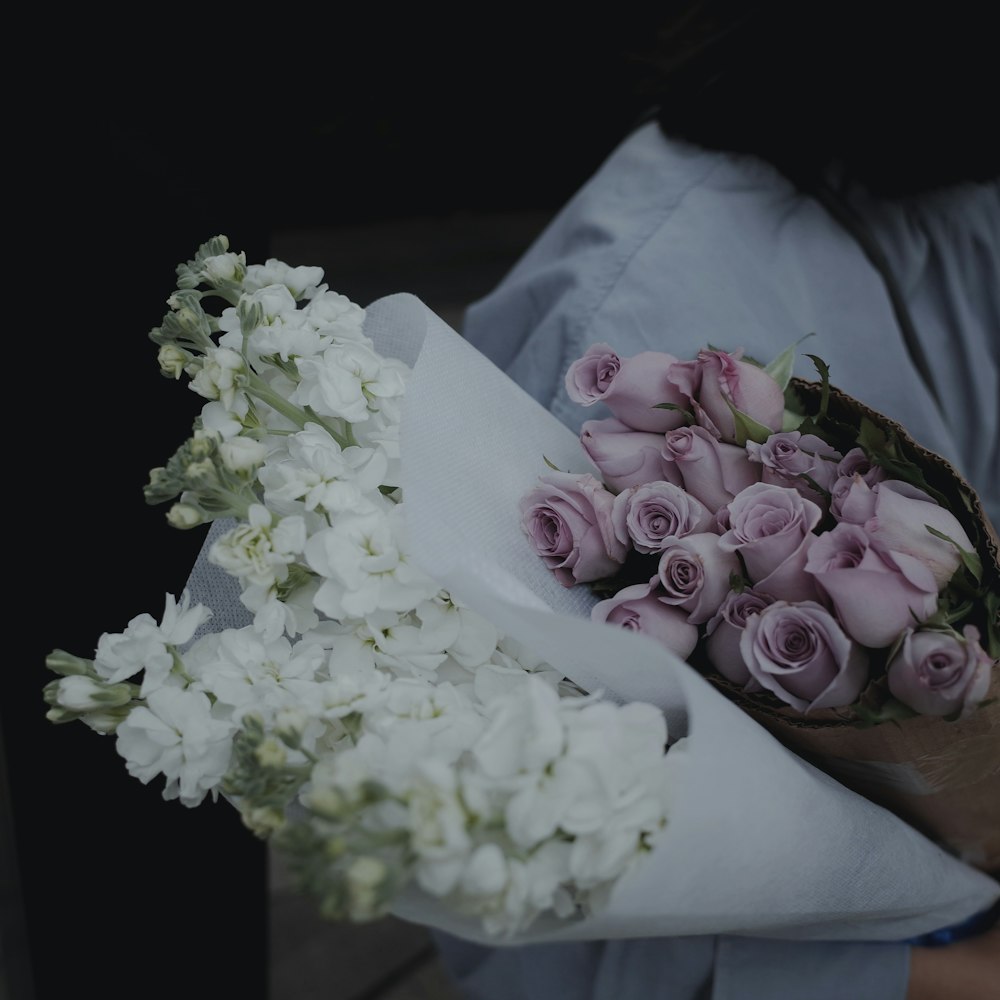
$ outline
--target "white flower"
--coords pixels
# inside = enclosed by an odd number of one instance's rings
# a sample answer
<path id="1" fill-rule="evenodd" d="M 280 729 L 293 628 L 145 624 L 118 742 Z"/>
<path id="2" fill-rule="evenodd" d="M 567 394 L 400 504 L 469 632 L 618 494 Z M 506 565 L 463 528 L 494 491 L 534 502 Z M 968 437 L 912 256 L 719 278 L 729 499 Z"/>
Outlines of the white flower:
<path id="1" fill-rule="evenodd" d="M 218 539 L 209 550 L 209 560 L 232 575 L 251 584 L 268 587 L 285 579 L 289 566 L 302 551 L 306 540 L 305 524 L 300 517 L 286 517 L 274 524 L 272 514 L 264 505 L 256 504 L 250 507 L 247 520 Z"/>
<path id="2" fill-rule="evenodd" d="M 220 401 L 227 410 L 233 411 L 236 404 L 237 392 L 248 373 L 244 357 L 237 351 L 222 346 L 206 352 L 200 368 L 190 381 L 189 386 L 192 390 L 207 399 Z"/>
<path id="3" fill-rule="evenodd" d="M 219 454 L 226 468 L 235 472 L 249 472 L 253 470 L 265 460 L 269 449 L 265 444 L 252 438 L 244 436 L 237 436 L 224 441 L 219 446 Z"/>
<path id="4" fill-rule="evenodd" d="M 438 588 L 429 578 L 409 562 L 401 547 L 402 525 L 402 506 L 397 506 L 388 511 L 344 515 L 329 528 L 313 534 L 305 544 L 305 559 L 310 568 L 324 579 L 313 600 L 319 610 L 336 620 L 345 617 L 360 618 L 378 609 L 408 610 L 420 601 L 436 594 Z"/>
<path id="5" fill-rule="evenodd" d="M 345 296 L 335 292 L 327 290 L 313 298 L 302 311 L 303 315 L 316 330 L 340 343 L 353 342 L 372 347 L 372 342 L 363 332 L 365 310 Z"/>
<path id="6" fill-rule="evenodd" d="M 372 405 L 376 399 L 402 395 L 404 386 L 402 375 L 396 367 L 385 364 L 385 360 L 372 350 L 360 344 L 348 343 L 334 345 L 327 349 L 320 358 L 301 359 L 298 366 L 302 381 L 291 397 L 293 403 L 303 406 L 309 406 L 322 415 L 340 417 L 352 423 L 365 420 L 377 406 Z"/>
<path id="7" fill-rule="evenodd" d="M 320 509 L 333 513 L 362 512 L 369 509 L 388 468 L 388 456 L 378 448 L 349 447 L 344 449 L 322 428 L 311 422 L 300 432 L 291 436 L 286 443 L 286 452 L 266 464 L 260 471 L 258 477 L 264 489 L 264 502 L 273 509 L 290 510 L 292 502 L 299 502 L 309 511 Z"/>
<path id="8" fill-rule="evenodd" d="M 197 806 L 207 793 L 217 788 L 228 768 L 231 755 L 232 737 L 237 729 L 233 724 L 213 717 L 209 698 L 204 693 L 164 686 L 149 694 L 146 706 L 137 706 L 117 728 L 117 750 L 125 759 L 128 772 L 145 784 L 161 774 L 167 779 L 162 795 L 167 799 L 179 798 L 187 806 Z"/>
<path id="9" fill-rule="evenodd" d="M 198 688 L 210 691 L 218 700 L 219 705 L 232 710 L 232 716 L 236 721 L 249 711 L 255 711 L 268 721 L 282 708 L 294 707 L 307 700 L 316 690 L 314 679 L 326 661 L 323 649 L 311 644 L 291 643 L 284 637 L 265 642 L 252 628 L 225 631 L 212 650 L 210 659 L 200 655 L 197 665 L 189 669 L 198 671 Z"/>
<path id="10" fill-rule="evenodd" d="M 94 667 L 99 676 L 110 684 L 125 680 L 144 670 L 141 692 L 142 697 L 163 684 L 175 663 L 173 647 L 180 647 L 190 640 L 199 626 L 211 618 L 211 610 L 201 604 L 190 608 L 190 596 L 185 592 L 179 605 L 171 594 L 167 594 L 163 619 L 159 624 L 148 614 L 142 614 L 132 619 L 122 634 L 102 634 L 95 654 Z"/>
<path id="11" fill-rule="evenodd" d="M 293 267 L 282 261 L 270 257 L 263 265 L 253 264 L 247 267 L 243 285 L 244 289 L 251 292 L 277 285 L 285 286 L 295 299 L 303 298 L 314 292 L 323 280 L 324 274 L 322 267 L 312 266 L 301 266 Z"/>
<path id="12" fill-rule="evenodd" d="M 77 674 L 60 678 L 57 684 L 55 699 L 60 707 L 77 712 L 83 712 L 95 710 L 105 710 L 113 707 L 127 704 L 131 699 L 131 690 L 127 684 L 106 685 L 87 676 Z"/>
<path id="13" fill-rule="evenodd" d="M 240 596 L 241 603 L 254 614 L 253 624 L 256 631 L 269 641 L 284 634 L 295 636 L 314 628 L 320 621 L 313 604 L 313 598 L 319 586 L 319 580 L 311 578 L 279 599 L 273 585 L 266 587 L 254 584 L 245 586 Z"/>
<path id="14" fill-rule="evenodd" d="M 223 281 L 233 281 L 238 280 L 245 267 L 245 253 L 226 252 L 221 254 L 205 258 L 202 262 L 200 274 L 207 283 L 215 285 Z"/>
<path id="15" fill-rule="evenodd" d="M 455 770 L 441 761 L 432 758 L 419 762 L 406 797 L 409 810 L 410 845 L 418 856 L 417 879 L 421 886 L 434 895 L 443 896 L 453 889 L 461 876 L 472 845 L 467 829 L 468 819 L 459 797 Z"/>

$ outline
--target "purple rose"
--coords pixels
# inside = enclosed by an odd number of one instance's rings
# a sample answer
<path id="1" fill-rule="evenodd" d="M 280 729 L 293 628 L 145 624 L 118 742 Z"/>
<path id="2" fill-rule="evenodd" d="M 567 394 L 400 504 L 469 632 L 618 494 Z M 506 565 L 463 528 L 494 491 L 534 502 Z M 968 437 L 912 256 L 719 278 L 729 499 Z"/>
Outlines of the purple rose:
<path id="1" fill-rule="evenodd" d="M 892 644 L 901 633 L 916 622 L 923 622 L 938 609 L 938 589 L 929 567 L 908 554 L 882 550 L 873 543 L 861 527 L 843 522 L 821 535 L 811 545 L 804 568 L 814 576 L 821 591 L 829 597 L 840 621 L 853 639 L 867 646 L 879 648 Z"/>
<path id="2" fill-rule="evenodd" d="M 682 481 L 675 464 L 664 459 L 662 453 L 664 439 L 662 434 L 634 430 L 616 418 L 586 421 L 582 425 L 580 439 L 582 447 L 600 471 L 606 486 L 614 492 L 619 492 L 630 487 L 657 480 L 675 481 L 679 485 Z"/>
<path id="3" fill-rule="evenodd" d="M 898 651 L 888 665 L 887 679 L 889 690 L 895 698 L 920 714 L 934 716 L 945 716 L 957 712 L 961 718 L 968 714 L 985 698 L 990 685 L 992 669 L 996 664 L 980 646 L 978 630 L 974 626 L 966 625 L 961 636 L 953 630 L 908 630 Z"/>
<path id="4" fill-rule="evenodd" d="M 836 478 L 848 477 L 852 479 L 854 475 L 861 475 L 865 482 L 870 486 L 887 478 L 887 474 L 883 468 L 873 462 L 862 448 L 856 447 L 847 452 L 839 462 L 836 469 Z"/>
<path id="5" fill-rule="evenodd" d="M 760 367 L 741 360 L 743 352 L 741 348 L 732 353 L 715 350 L 701 350 L 696 360 L 676 363 L 671 370 L 670 378 L 686 396 L 691 397 L 698 422 L 731 443 L 736 440 L 733 408 L 774 431 L 781 430 L 784 413 L 784 393 L 776 381 Z"/>
<path id="6" fill-rule="evenodd" d="M 750 461 L 745 448 L 720 441 L 704 428 L 695 426 L 679 428 L 667 433 L 664 438 L 662 453 L 665 459 L 676 464 L 682 478 L 682 485 L 711 511 L 716 512 L 731 501 L 739 492 L 752 483 L 759 481 L 760 467 Z"/>
<path id="7" fill-rule="evenodd" d="M 812 532 L 822 518 L 822 510 L 793 488 L 757 483 L 740 492 L 728 506 L 728 529 L 719 537 L 722 549 L 740 553 L 749 578 L 756 588 L 784 601 L 817 600 L 820 596 L 813 577 L 804 571 L 808 552 L 816 537 Z"/>
<path id="8" fill-rule="evenodd" d="M 888 478 L 886 471 L 880 466 L 873 463 L 863 449 L 856 447 L 847 452 L 837 466 L 837 475 L 830 489 L 831 496 L 830 507 L 831 514 L 838 520 L 846 520 L 855 523 L 863 523 L 871 514 L 875 499 L 871 494 L 871 487 Z M 847 503 L 855 503 L 853 515 L 844 509 Z M 863 507 L 869 510 L 867 516 L 861 516 Z"/>
<path id="9" fill-rule="evenodd" d="M 704 623 L 714 615 L 731 587 L 731 576 L 741 574 L 741 566 L 735 554 L 720 549 L 718 534 L 706 532 L 670 539 L 661 552 L 657 574 L 663 592 L 660 599 L 668 603 L 676 605 L 688 612 L 688 621 L 694 624 Z"/>
<path id="10" fill-rule="evenodd" d="M 522 527 L 535 550 L 563 586 L 598 580 L 615 573 L 625 560 L 628 550 L 625 540 L 615 534 L 613 519 L 614 496 L 594 476 L 555 472 L 539 477 L 540 484 L 523 496 L 520 505 Z"/>
<path id="11" fill-rule="evenodd" d="M 804 496 L 823 507 L 837 474 L 837 465 L 842 455 L 816 435 L 803 435 L 797 431 L 774 433 L 762 444 L 751 441 L 747 441 L 746 448 L 751 459 L 762 464 L 761 482 L 794 488 Z M 810 480 L 820 488 L 812 487 Z"/>
<path id="12" fill-rule="evenodd" d="M 657 582 L 654 578 L 649 583 L 632 585 L 622 589 L 612 597 L 596 604 L 591 613 L 592 620 L 605 622 L 627 629 L 644 633 L 661 643 L 681 658 L 686 659 L 695 648 L 698 638 L 698 628 L 687 621 L 687 616 L 683 611 L 660 600 Z"/>
<path id="13" fill-rule="evenodd" d="M 966 551 L 974 550 L 974 546 L 958 520 L 951 512 L 937 503 L 925 492 L 902 481 L 886 480 L 874 485 L 871 490 L 875 497 L 872 516 L 864 523 L 865 532 L 883 548 L 911 555 L 929 565 L 939 588 L 943 588 L 959 566 L 961 558 L 955 546 L 927 530 L 929 526 L 945 535 Z"/>
<path id="14" fill-rule="evenodd" d="M 647 554 L 661 551 L 668 540 L 675 537 L 714 530 L 714 515 L 697 499 L 678 485 L 664 481 L 655 481 L 626 490 L 616 498 L 616 507 L 623 507 L 626 531 L 637 551 Z"/>
<path id="15" fill-rule="evenodd" d="M 854 702 L 866 685 L 868 678 L 868 655 L 861 646 L 850 639 L 833 616 L 816 602 L 793 603 L 777 601 L 747 619 L 740 643 L 740 649 L 751 676 L 782 701 L 803 713 L 816 709 L 844 707 Z"/>
<path id="16" fill-rule="evenodd" d="M 731 590 L 723 600 L 716 613 L 706 624 L 705 652 L 713 667 L 722 675 L 735 683 L 743 685 L 745 691 L 760 691 L 760 685 L 750 674 L 743 659 L 739 644 L 748 619 L 751 615 L 756 614 L 774 602 L 774 597 L 757 592 L 750 587 L 739 592 Z"/>
<path id="17" fill-rule="evenodd" d="M 690 401 L 667 376 L 677 359 L 666 352 L 643 352 L 628 358 L 622 358 L 607 344 L 599 343 L 591 346 L 582 357 L 571 363 L 565 377 L 565 388 L 571 400 L 585 406 L 603 402 L 614 416 L 634 430 L 663 433 L 684 423 L 684 412 L 690 408 Z M 660 403 L 673 403 L 679 410 L 657 408 Z"/>

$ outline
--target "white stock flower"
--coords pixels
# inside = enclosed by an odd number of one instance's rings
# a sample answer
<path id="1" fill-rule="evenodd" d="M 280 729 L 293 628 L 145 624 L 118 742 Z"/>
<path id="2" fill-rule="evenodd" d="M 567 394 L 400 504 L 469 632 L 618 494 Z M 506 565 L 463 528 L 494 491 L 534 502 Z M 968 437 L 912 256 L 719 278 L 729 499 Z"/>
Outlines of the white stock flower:
<path id="1" fill-rule="evenodd" d="M 294 502 L 299 502 L 309 511 L 320 509 L 336 514 L 359 512 L 370 509 L 388 468 L 388 456 L 378 448 L 349 447 L 344 449 L 322 428 L 315 424 L 307 424 L 305 428 L 286 440 L 284 453 L 277 456 L 260 470 L 258 477 L 264 489 L 264 502 L 274 509 L 290 510 Z"/>
<path id="2" fill-rule="evenodd" d="M 339 417 L 353 423 L 367 419 L 371 411 L 378 410 L 375 401 L 402 395 L 404 390 L 403 377 L 397 366 L 387 364 L 386 360 L 369 348 L 361 344 L 334 344 L 326 350 L 321 357 L 302 359 L 298 365 L 302 381 L 292 394 L 291 401 L 302 406 L 309 406 L 322 415 Z"/>
<path id="3" fill-rule="evenodd" d="M 467 830 L 468 818 L 459 796 L 455 770 L 440 760 L 432 758 L 419 762 L 406 796 L 409 813 L 410 845 L 418 857 L 416 879 L 422 887 L 435 896 L 442 896 L 452 891 L 460 878 L 473 845 Z"/>
<path id="4" fill-rule="evenodd" d="M 202 362 L 200 369 L 191 379 L 188 387 L 208 400 L 218 400 L 228 411 L 235 412 L 239 387 L 242 381 L 248 374 L 246 363 L 241 353 L 226 347 L 218 347 L 207 351 Z"/>
<path id="5" fill-rule="evenodd" d="M 165 686 L 150 693 L 146 705 L 134 708 L 117 729 L 117 751 L 125 759 L 128 772 L 145 784 L 162 773 L 165 779 L 163 797 L 167 799 L 179 798 L 184 805 L 196 806 L 219 785 L 229 766 L 235 724 L 213 717 L 210 700 L 205 693 Z"/>
<path id="6" fill-rule="evenodd" d="M 326 290 L 312 299 L 302 311 L 305 318 L 316 330 L 340 343 L 358 343 L 371 348 L 374 344 L 363 332 L 365 310 L 346 296 L 330 290 Z"/>
<path id="7" fill-rule="evenodd" d="M 250 507 L 246 521 L 222 536 L 213 544 L 209 552 L 209 560 L 237 578 L 250 584 L 267 587 L 286 578 L 289 564 L 294 562 L 306 544 L 306 529 L 303 519 L 294 516 L 279 519 L 275 525 L 272 513 L 264 505 L 256 504 Z"/>
<path id="8" fill-rule="evenodd" d="M 211 657 L 199 656 L 197 687 L 213 693 L 219 706 L 231 710 L 232 717 L 237 720 L 250 711 L 256 712 L 268 722 L 278 710 L 306 703 L 316 690 L 315 676 L 325 663 L 325 651 L 315 645 L 290 642 L 284 637 L 265 642 L 252 628 L 226 630 L 211 651 Z"/>
<path id="9" fill-rule="evenodd" d="M 272 286 L 280 285 L 285 287 L 295 299 L 309 297 L 323 281 L 324 273 L 323 268 L 316 266 L 291 266 L 280 260 L 269 257 L 264 264 L 252 264 L 247 267 L 243 285 L 245 291 L 252 292 Z"/>
<path id="10" fill-rule="evenodd" d="M 316 608 L 332 618 L 360 618 L 378 609 L 409 610 L 420 601 L 436 594 L 438 586 L 409 561 L 402 548 L 402 506 L 396 506 L 387 511 L 343 515 L 329 528 L 316 532 L 305 542 L 305 560 L 309 567 L 324 579 L 314 598 Z"/>
<path id="11" fill-rule="evenodd" d="M 209 284 L 215 285 L 222 281 L 232 281 L 237 280 L 246 263 L 244 252 L 235 252 L 231 251 L 205 258 L 202 262 L 200 274 Z"/>
<path id="12" fill-rule="evenodd" d="M 163 684 L 175 663 L 173 647 L 179 647 L 190 641 L 198 627 L 211 617 L 212 611 L 203 605 L 190 606 L 190 595 L 185 591 L 179 604 L 171 594 L 166 594 L 164 614 L 160 623 L 147 613 L 134 617 L 122 633 L 112 634 L 105 633 L 100 637 L 94 659 L 95 672 L 110 685 L 128 679 L 142 670 L 144 674 L 141 689 L 142 697 Z"/>
<path id="13" fill-rule="evenodd" d="M 203 429 L 194 436 L 211 435 L 223 440 L 227 440 L 240 434 L 243 429 L 242 421 L 218 401 L 207 402 L 203 407 L 200 414 Z M 243 415 L 247 412 L 248 402 L 245 397 L 241 397 L 244 404 Z"/>
<path id="14" fill-rule="evenodd" d="M 221 442 L 219 446 L 219 454 L 226 468 L 235 472 L 249 472 L 253 470 L 264 461 L 268 453 L 268 446 L 262 442 L 246 436 L 237 436 Z"/>
<path id="15" fill-rule="evenodd" d="M 131 699 L 131 692 L 128 684 L 107 685 L 87 676 L 78 674 L 63 677 L 57 682 L 55 700 L 60 707 L 77 712 L 83 712 L 95 710 L 105 710 L 113 707 L 127 704 Z"/>
<path id="16" fill-rule="evenodd" d="M 254 584 L 245 586 L 240 596 L 240 602 L 254 614 L 253 626 L 267 641 L 283 635 L 295 636 L 314 628 L 320 620 L 313 604 L 313 598 L 319 586 L 319 580 L 311 578 L 279 599 L 273 585 L 266 587 Z"/>

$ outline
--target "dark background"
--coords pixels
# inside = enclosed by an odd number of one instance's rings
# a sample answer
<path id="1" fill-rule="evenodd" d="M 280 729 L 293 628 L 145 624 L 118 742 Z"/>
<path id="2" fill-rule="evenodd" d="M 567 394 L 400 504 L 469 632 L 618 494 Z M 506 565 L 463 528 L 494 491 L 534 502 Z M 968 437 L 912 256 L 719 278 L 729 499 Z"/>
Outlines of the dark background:
<path id="1" fill-rule="evenodd" d="M 36 72 L 21 79 L 12 106 L 8 193 L 7 348 L 7 616 L 13 649 L 3 680 L 0 842 L 2 929 L 0 969 L 12 1000 L 49 1000 L 85 990 L 108 999 L 266 995 L 266 851 L 224 802 L 189 809 L 161 798 L 162 781 L 145 786 L 127 774 L 113 742 L 76 723 L 56 727 L 44 718 L 45 655 L 56 647 L 90 657 L 102 632 L 119 632 L 138 613 L 161 615 L 165 592 L 180 593 L 204 534 L 174 531 L 141 495 L 151 467 L 162 464 L 187 435 L 200 398 L 160 376 L 148 330 L 162 319 L 175 270 L 207 237 L 224 232 L 251 263 L 266 259 L 274 232 L 288 228 L 324 230 L 417 218 L 443 224 L 465 213 L 555 212 L 601 162 L 644 108 L 632 91 L 644 24 L 616 27 L 596 18 L 558 26 L 498 21 L 496 15 L 446 21 L 357 13 L 323 22 L 253 23 L 243 32 L 196 22 L 59 25 L 27 42 Z M 388 271 L 372 282 L 397 291 Z"/>

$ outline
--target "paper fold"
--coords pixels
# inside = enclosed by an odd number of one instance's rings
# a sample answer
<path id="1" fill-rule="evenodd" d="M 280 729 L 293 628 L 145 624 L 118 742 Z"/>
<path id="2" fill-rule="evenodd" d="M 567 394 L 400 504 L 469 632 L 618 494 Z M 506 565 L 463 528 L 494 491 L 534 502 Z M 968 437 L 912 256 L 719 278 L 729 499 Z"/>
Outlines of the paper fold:
<path id="1" fill-rule="evenodd" d="M 643 636 L 589 621 L 594 600 L 585 587 L 562 588 L 531 549 L 519 525 L 518 500 L 547 469 L 545 459 L 567 472 L 594 471 L 575 435 L 413 296 L 401 293 L 378 300 L 367 308 L 366 329 L 380 352 L 400 357 L 414 367 L 404 402 L 401 438 L 405 519 L 411 557 L 452 594 L 588 690 L 602 690 L 615 701 L 649 701 L 665 711 L 671 740 L 686 734 L 684 772 L 667 827 L 652 850 L 619 884 L 602 914 L 577 921 L 544 920 L 510 943 L 714 933 L 814 939 L 898 940 L 953 924 L 989 907 L 1000 895 L 999 883 L 946 853 L 889 812 L 867 801 L 792 754 L 683 662 Z M 493 943 L 475 920 L 457 917 L 415 890 L 393 907 L 397 915 L 474 940 Z"/>

